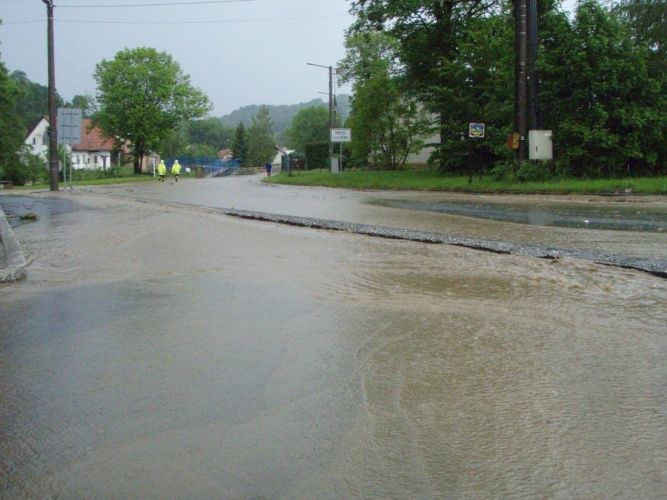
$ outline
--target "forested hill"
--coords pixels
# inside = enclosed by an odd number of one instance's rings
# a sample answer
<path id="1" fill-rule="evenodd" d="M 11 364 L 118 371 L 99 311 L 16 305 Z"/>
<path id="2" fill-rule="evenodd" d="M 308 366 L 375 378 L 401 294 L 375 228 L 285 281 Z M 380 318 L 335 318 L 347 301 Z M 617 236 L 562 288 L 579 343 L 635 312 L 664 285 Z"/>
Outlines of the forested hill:
<path id="1" fill-rule="evenodd" d="M 302 109 L 315 106 L 328 106 L 327 102 L 319 98 L 308 102 L 289 105 L 267 105 L 273 124 L 273 129 L 275 133 L 281 133 L 289 127 L 292 119 L 297 112 Z M 227 115 L 220 117 L 222 124 L 231 127 L 236 127 L 241 121 L 247 128 L 252 122 L 252 118 L 256 116 L 260 105 L 248 105 L 240 108 Z M 349 114 L 350 104 L 349 95 L 342 94 L 337 96 L 337 110 L 338 116 L 342 118 L 341 124 Z"/>

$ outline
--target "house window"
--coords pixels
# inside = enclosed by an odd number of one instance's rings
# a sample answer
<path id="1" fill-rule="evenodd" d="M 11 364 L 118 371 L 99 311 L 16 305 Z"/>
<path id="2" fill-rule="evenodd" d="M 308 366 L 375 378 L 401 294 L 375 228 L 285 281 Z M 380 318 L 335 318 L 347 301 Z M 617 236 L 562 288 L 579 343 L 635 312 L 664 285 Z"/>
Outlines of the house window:
<path id="1" fill-rule="evenodd" d="M 43 145 L 47 145 L 48 143 L 48 135 L 46 134 L 45 133 L 42 137 L 42 143 Z"/>
<path id="2" fill-rule="evenodd" d="M 33 137 L 33 142 L 32 140 L 34 146 L 35 144 L 36 146 L 36 137 Z"/>

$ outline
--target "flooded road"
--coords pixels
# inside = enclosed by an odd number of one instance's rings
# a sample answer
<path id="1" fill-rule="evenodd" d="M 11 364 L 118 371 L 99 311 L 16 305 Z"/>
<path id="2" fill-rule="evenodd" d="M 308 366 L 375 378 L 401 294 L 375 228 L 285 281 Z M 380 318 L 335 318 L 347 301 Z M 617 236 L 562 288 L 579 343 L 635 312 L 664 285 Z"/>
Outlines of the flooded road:
<path id="1" fill-rule="evenodd" d="M 667 218 L 667 197 L 621 196 L 613 197 L 572 195 L 478 195 L 447 193 L 364 191 L 260 184 L 258 176 L 240 176 L 202 180 L 188 180 L 178 184 L 142 184 L 131 186 L 103 186 L 87 188 L 94 192 L 150 200 L 162 200 L 203 206 L 241 209 L 375 225 L 436 232 L 458 237 L 481 238 L 518 244 L 543 246 L 627 256 L 634 258 L 667 259 L 667 227 L 662 224 Z M 537 213 L 529 224 L 480 217 L 482 208 L 467 214 L 457 214 L 427 210 L 405 209 L 398 205 L 430 207 L 445 204 L 461 208 L 470 205 L 490 206 L 505 213 Z M 626 220 L 625 229 L 634 229 L 641 226 L 641 220 L 648 220 L 654 231 L 605 230 L 595 222 L 599 218 L 610 219 L 620 226 Z M 568 227 L 549 226 L 545 213 L 554 214 L 568 213 L 573 223 Z"/>
<path id="2" fill-rule="evenodd" d="M 667 279 L 573 259 L 548 261 L 447 246 L 381 239 L 236 219 L 190 207 L 181 209 L 161 203 L 156 186 L 103 188 L 124 198 L 59 193 L 55 197 L 74 202 L 71 208 L 14 228 L 30 263 L 27 281 L 0 286 L 0 497 L 285 498 L 600 497 L 661 498 L 667 487 Z M 340 192 L 313 190 L 311 203 L 290 191 L 259 186 L 219 192 L 219 206 L 259 209 L 265 203 L 282 212 L 299 209 L 318 215 L 333 211 L 351 216 L 358 192 L 337 204 L 326 201 Z M 163 184 L 162 199 L 213 203 L 215 190 L 202 183 L 204 194 Z M 395 221 L 402 210 L 362 204 L 360 218 L 382 215 Z M 417 223 L 418 211 L 402 216 Z M 425 214 L 429 225 L 441 214 Z M 289 197 L 280 206 L 280 192 Z"/>

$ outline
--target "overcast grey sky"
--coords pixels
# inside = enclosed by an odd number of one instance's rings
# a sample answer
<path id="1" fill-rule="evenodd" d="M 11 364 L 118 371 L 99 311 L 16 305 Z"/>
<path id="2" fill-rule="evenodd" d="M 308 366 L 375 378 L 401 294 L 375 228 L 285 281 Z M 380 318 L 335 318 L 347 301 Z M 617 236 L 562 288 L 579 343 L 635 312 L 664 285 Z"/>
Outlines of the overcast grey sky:
<path id="1" fill-rule="evenodd" d="M 354 20 L 348 13 L 349 0 L 55 0 L 56 85 L 60 96 L 69 101 L 77 94 L 95 94 L 96 85 L 92 76 L 96 64 L 104 59 L 111 60 L 120 49 L 147 46 L 170 53 L 191 78 L 192 84 L 206 92 L 213 104 L 212 116 L 224 115 L 243 105 L 256 104 L 292 104 L 323 96 L 319 92 L 328 92 L 328 74 L 327 69 L 307 66 L 307 62 L 334 66 L 344 55 L 344 32 Z M 0 0 L 0 58 L 10 71 L 23 70 L 32 81 L 47 85 L 46 8 L 42 0 Z M 130 4 L 155 4 L 147 7 L 129 7 Z M 576 0 L 565 0 L 564 5 L 571 8 Z M 339 92 L 350 92 L 350 88 L 342 87 Z"/>
<path id="2" fill-rule="evenodd" d="M 92 76 L 96 64 L 104 59 L 111 60 L 120 49 L 147 46 L 169 53 L 191 77 L 192 84 L 206 92 L 213 104 L 212 116 L 225 115 L 244 104 L 291 104 L 325 96 L 317 92 L 328 92 L 328 70 L 306 65 L 307 61 L 323 65 L 335 65 L 344 55 L 344 33 L 353 20 L 347 0 L 226 0 L 218 0 L 171 0 L 55 0 L 56 87 L 60 95 L 68 101 L 76 94 L 95 94 L 96 85 Z M 47 85 L 46 5 L 40 0 L 0 0 L 0 58 L 10 71 L 23 70 L 32 81 Z M 146 7 L 96 7 L 101 6 L 125 6 L 130 4 L 163 4 Z M 349 88 L 340 88 L 339 92 L 349 92 Z"/>

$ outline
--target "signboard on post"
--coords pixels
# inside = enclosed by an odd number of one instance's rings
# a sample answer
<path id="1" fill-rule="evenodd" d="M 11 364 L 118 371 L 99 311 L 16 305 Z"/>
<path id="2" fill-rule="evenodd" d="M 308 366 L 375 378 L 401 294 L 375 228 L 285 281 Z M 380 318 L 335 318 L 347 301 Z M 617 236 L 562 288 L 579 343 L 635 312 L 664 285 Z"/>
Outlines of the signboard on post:
<path id="1" fill-rule="evenodd" d="M 77 108 L 58 108 L 57 113 L 57 143 L 61 145 L 66 144 L 71 145 L 81 143 L 82 114 L 82 110 Z"/>
<path id="2" fill-rule="evenodd" d="M 330 138 L 331 142 L 336 143 L 351 142 L 351 129 L 339 128 L 337 129 L 330 129 Z"/>
<path id="3" fill-rule="evenodd" d="M 485 123 L 469 123 L 469 138 L 485 138 Z"/>

